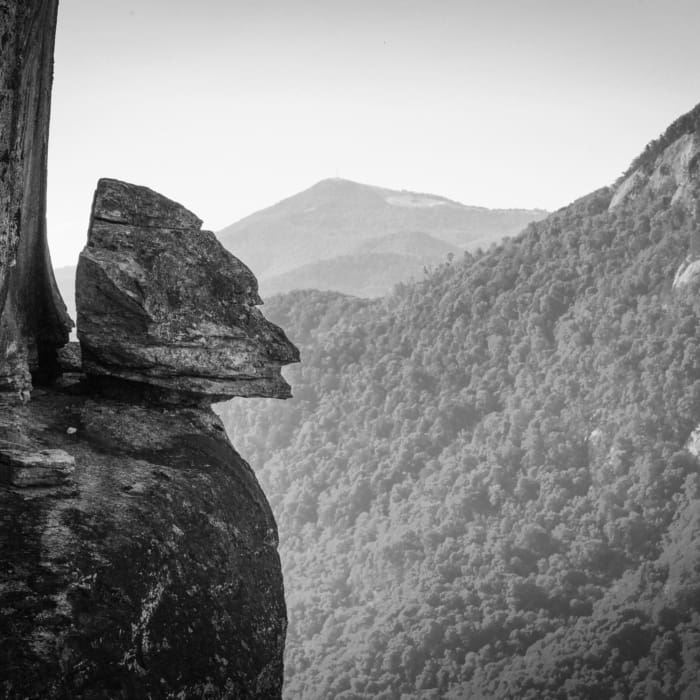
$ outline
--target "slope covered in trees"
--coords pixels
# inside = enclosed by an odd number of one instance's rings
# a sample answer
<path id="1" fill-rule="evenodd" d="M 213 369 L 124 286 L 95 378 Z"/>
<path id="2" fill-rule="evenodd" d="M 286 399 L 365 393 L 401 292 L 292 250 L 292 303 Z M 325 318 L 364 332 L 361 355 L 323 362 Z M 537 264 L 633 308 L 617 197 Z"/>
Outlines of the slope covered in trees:
<path id="1" fill-rule="evenodd" d="M 371 301 L 311 291 L 276 297 L 266 307 L 266 315 L 287 329 L 302 351 L 303 364 L 286 373 L 297 395 L 291 406 L 229 404 L 222 409 L 228 429 L 244 457 L 254 463 L 278 519 L 290 620 L 286 664 L 288 698 L 694 698 L 700 695 L 700 471 L 691 434 L 700 422 L 700 302 L 697 287 L 671 288 L 675 271 L 686 255 L 699 222 L 670 192 L 645 188 L 610 210 L 611 188 L 588 195 L 484 255 L 442 265 L 421 283 L 400 286 L 387 299 Z"/>

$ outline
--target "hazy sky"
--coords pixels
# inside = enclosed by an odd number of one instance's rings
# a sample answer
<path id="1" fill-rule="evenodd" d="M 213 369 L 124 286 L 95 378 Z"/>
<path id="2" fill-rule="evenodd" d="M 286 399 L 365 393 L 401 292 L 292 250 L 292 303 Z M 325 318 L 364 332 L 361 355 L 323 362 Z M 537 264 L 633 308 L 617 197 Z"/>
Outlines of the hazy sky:
<path id="1" fill-rule="evenodd" d="M 700 3 L 693 0 L 200 0 L 60 0 L 49 168 L 49 236 L 55 265 L 74 264 L 85 239 L 92 193 L 98 177 L 115 177 L 151 187 L 179 201 L 203 218 L 206 227 L 214 230 L 334 175 L 388 187 L 435 193 L 467 203 L 493 207 L 559 207 L 600 186 L 611 183 L 649 141 L 700 100 Z"/>

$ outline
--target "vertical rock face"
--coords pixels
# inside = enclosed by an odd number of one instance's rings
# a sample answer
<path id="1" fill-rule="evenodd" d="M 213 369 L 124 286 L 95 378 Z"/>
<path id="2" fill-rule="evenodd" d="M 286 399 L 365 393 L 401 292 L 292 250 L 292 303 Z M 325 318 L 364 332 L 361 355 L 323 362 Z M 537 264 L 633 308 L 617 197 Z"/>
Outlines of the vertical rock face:
<path id="1" fill-rule="evenodd" d="M 47 250 L 45 218 L 46 152 L 56 0 L 0 0 L 0 363 L 0 698 L 220 698 L 280 698 L 286 614 L 274 516 L 252 470 L 234 450 L 209 403 L 230 396 L 290 396 L 279 367 L 298 360 L 298 350 L 258 310 L 257 282 L 249 269 L 222 249 L 191 212 L 148 189 L 106 180 L 98 186 L 87 247 L 81 256 L 78 295 L 83 358 L 76 347 L 65 348 L 70 322 L 55 288 Z"/>
<path id="2" fill-rule="evenodd" d="M 19 407 L 0 395 L 0 562 L 0 697 L 5 698 L 246 698 L 280 698 L 286 615 L 274 517 L 252 471 L 233 449 L 218 418 L 207 408 L 154 408 L 85 395 L 68 395 L 42 388 L 35 390 L 30 403 Z"/>
<path id="3" fill-rule="evenodd" d="M 46 169 L 55 30 L 58 0 L 0 0 L 0 34 L 2 41 L 0 60 L 0 389 L 28 389 L 31 385 L 31 372 L 41 379 L 55 371 L 55 350 L 67 341 L 71 323 L 57 289 L 50 262 L 46 236 Z"/>

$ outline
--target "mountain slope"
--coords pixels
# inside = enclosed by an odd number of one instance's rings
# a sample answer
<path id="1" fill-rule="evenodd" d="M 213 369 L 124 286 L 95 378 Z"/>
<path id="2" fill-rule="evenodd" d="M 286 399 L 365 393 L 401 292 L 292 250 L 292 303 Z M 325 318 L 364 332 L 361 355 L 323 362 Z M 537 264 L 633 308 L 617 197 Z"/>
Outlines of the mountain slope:
<path id="1" fill-rule="evenodd" d="M 414 257 L 392 253 L 365 254 L 345 255 L 305 265 L 285 273 L 271 277 L 265 282 L 264 291 L 267 296 L 293 289 L 312 289 L 336 291 L 355 296 L 370 298 L 383 296 L 389 293 L 396 284 L 419 279 L 423 276 L 426 264 L 423 260 Z M 430 257 L 427 265 L 441 260 Z"/>
<path id="2" fill-rule="evenodd" d="M 303 362 L 287 374 L 297 397 L 284 407 L 229 404 L 221 409 L 243 455 L 256 463 L 279 523 L 290 621 L 286 661 L 286 696 L 296 698 L 688 698 L 700 696 L 700 462 L 696 428 L 700 422 L 700 299 L 694 279 L 673 289 L 674 275 L 694 247 L 698 223 L 692 203 L 698 174 L 677 143 L 693 131 L 677 134 L 656 152 L 630 197 L 608 187 L 582 198 L 489 253 L 441 265 L 422 283 L 401 286 L 387 299 L 370 301 L 317 292 L 294 293 L 271 299 L 265 310 L 301 347 Z"/>
<path id="3" fill-rule="evenodd" d="M 257 213 L 251 215 L 219 232 L 218 236 L 224 245 L 256 271 L 263 289 L 268 278 L 281 275 L 301 266 L 340 256 L 361 252 L 358 248 L 366 241 L 407 232 L 420 231 L 460 248 L 475 248 L 520 232 L 528 222 L 544 217 L 545 212 L 538 210 L 492 210 L 464 205 L 438 196 L 391 190 L 338 179 L 329 179 Z"/>
<path id="4" fill-rule="evenodd" d="M 365 241 L 356 247 L 352 254 L 340 255 L 330 259 L 306 264 L 282 274 L 270 277 L 266 280 L 264 290 L 268 296 L 294 289 L 308 289 L 331 290 L 368 298 L 383 296 L 389 293 L 396 284 L 420 279 L 424 276 L 426 268 L 440 264 L 450 257 L 461 254 L 458 248 L 422 232 L 402 232 Z"/>
<path id="5" fill-rule="evenodd" d="M 443 262 L 450 253 L 454 255 L 460 251 L 458 247 L 421 231 L 402 231 L 364 241 L 355 247 L 355 253 L 390 253 L 404 255 L 422 259 L 429 258 Z"/>

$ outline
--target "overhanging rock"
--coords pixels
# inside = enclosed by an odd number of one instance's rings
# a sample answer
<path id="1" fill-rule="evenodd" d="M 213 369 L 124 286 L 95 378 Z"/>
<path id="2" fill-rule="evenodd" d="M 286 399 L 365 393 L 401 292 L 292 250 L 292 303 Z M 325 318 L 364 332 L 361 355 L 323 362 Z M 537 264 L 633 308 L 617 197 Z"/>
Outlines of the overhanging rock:
<path id="1" fill-rule="evenodd" d="M 237 396 L 287 398 L 292 394 L 280 371 L 282 366 L 299 360 L 299 354 L 281 329 L 267 321 L 256 306 L 262 304 L 254 275 L 242 262 L 226 251 L 211 232 L 201 230 L 201 221 L 187 209 L 145 187 L 103 178 L 97 186 L 86 247 L 80 257 L 77 273 L 78 336 L 81 344 L 84 372 L 105 384 L 146 385 L 149 398 L 166 403 L 209 403 Z"/>

